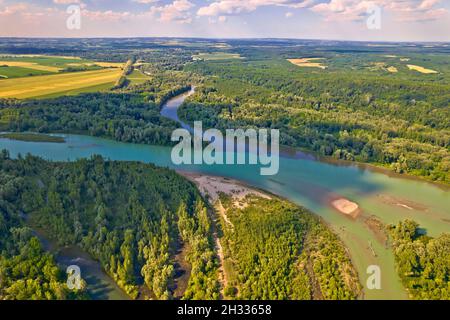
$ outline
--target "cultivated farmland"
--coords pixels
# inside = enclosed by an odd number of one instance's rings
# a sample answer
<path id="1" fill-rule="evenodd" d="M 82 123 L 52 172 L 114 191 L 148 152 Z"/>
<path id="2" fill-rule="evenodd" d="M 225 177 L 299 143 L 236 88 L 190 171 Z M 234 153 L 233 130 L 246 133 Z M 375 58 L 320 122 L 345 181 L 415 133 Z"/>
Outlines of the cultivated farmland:
<path id="1" fill-rule="evenodd" d="M 90 88 L 96 89 L 100 86 L 105 87 L 109 84 L 113 85 L 122 72 L 120 68 L 114 69 L 106 69 L 82 72 L 78 72 L 50 75 L 29 77 L 12 79 L 8 79 L 0 81 L 0 98 L 17 98 L 21 99 L 42 97 L 52 95 L 69 92 L 74 93 L 78 91 L 85 92 Z"/>

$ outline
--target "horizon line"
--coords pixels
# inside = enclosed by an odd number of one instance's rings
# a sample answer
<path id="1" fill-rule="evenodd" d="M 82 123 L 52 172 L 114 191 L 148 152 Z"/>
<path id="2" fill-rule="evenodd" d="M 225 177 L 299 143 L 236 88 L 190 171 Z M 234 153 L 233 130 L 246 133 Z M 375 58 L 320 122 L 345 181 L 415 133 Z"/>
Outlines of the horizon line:
<path id="1" fill-rule="evenodd" d="M 296 41 L 326 41 L 347 42 L 370 43 L 431 43 L 450 44 L 450 40 L 439 40 L 435 41 L 417 40 L 360 40 L 344 39 L 322 38 L 300 38 L 278 37 L 207 37 L 185 36 L 98 36 L 78 37 L 56 36 L 0 36 L 0 39 L 67 39 L 71 40 L 92 39 L 184 39 L 207 40 L 273 40 Z"/>

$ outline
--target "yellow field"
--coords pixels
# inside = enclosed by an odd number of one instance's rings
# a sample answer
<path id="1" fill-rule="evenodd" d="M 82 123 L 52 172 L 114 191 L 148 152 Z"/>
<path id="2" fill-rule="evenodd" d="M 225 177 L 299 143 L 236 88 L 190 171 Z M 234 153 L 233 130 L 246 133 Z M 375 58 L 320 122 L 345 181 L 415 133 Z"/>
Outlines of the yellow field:
<path id="1" fill-rule="evenodd" d="M 70 56 L 58 56 L 50 55 L 30 54 L 0 54 L 0 58 L 3 57 L 12 58 L 10 57 L 23 58 L 42 58 L 40 57 L 48 58 L 52 58 L 71 59 L 71 60 L 74 59 L 81 60 L 81 58 L 80 57 Z"/>
<path id="2" fill-rule="evenodd" d="M 387 68 L 388 71 L 392 73 L 397 73 L 398 71 L 398 69 L 396 67 L 392 66 L 391 66 Z"/>
<path id="3" fill-rule="evenodd" d="M 90 67 L 91 66 L 97 66 L 105 68 L 122 68 L 124 65 L 124 63 L 105 62 L 93 62 L 91 63 L 69 63 L 66 65 L 77 67 L 86 66 Z"/>
<path id="4" fill-rule="evenodd" d="M 120 68 L 124 67 L 125 64 L 124 63 L 106 62 L 94 62 L 93 64 L 101 67 L 110 68 Z"/>
<path id="5" fill-rule="evenodd" d="M 328 67 L 326 66 L 325 66 L 319 62 L 311 62 L 314 61 L 321 60 L 324 58 L 303 58 L 299 59 L 288 59 L 288 61 L 297 66 L 302 67 L 313 67 L 322 69 L 326 69 Z"/>
<path id="6" fill-rule="evenodd" d="M 415 65 L 407 65 L 407 67 L 411 70 L 417 71 L 421 73 L 428 74 L 434 74 L 438 73 L 437 71 L 429 69 L 427 69 L 423 67 Z"/>
<path id="7" fill-rule="evenodd" d="M 105 69 L 101 70 L 51 75 L 29 77 L 4 80 L 0 81 L 0 98 L 16 98 L 23 99 L 49 95 L 70 90 L 76 90 L 115 82 L 120 76 L 123 70 L 119 69 Z"/>
<path id="8" fill-rule="evenodd" d="M 0 61 L 0 65 L 2 66 L 15 67 L 20 67 L 37 70 L 42 71 L 54 72 L 58 72 L 62 69 L 61 68 L 49 66 L 40 65 L 36 63 L 29 62 L 11 61 Z"/>

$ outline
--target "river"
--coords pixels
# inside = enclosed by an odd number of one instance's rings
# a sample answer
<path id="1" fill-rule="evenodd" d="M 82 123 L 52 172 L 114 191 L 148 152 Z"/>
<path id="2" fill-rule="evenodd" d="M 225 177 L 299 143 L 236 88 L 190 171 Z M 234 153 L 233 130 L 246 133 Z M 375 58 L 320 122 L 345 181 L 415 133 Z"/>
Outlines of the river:
<path id="1" fill-rule="evenodd" d="M 365 299 L 406 299 L 407 295 L 401 284 L 394 267 L 394 259 L 392 251 L 368 225 L 366 219 L 371 216 L 375 216 L 385 224 L 394 223 L 407 218 L 416 220 L 432 237 L 450 231 L 450 194 L 448 189 L 417 179 L 409 179 L 383 173 L 377 170 L 343 162 L 324 162 L 314 160 L 310 157 L 300 157 L 282 156 L 280 160 L 280 172 L 275 176 L 261 176 L 259 166 L 243 165 L 191 165 L 175 166 L 171 161 L 171 148 L 165 147 L 125 143 L 88 136 L 65 134 L 66 143 L 37 143 L 0 139 L 0 149 L 8 149 L 12 157 L 28 153 L 53 161 L 70 161 L 98 154 L 111 160 L 128 161 L 141 161 L 175 169 L 232 178 L 281 196 L 309 209 L 323 218 L 343 240 L 357 269 L 362 284 L 365 288 L 368 276 L 365 272 L 370 265 L 378 265 L 381 270 L 382 290 L 365 290 Z M 343 215 L 331 207 L 330 199 L 343 197 L 357 203 L 363 211 L 356 220 Z M 185 94 L 168 102 L 163 109 L 162 114 L 178 121 L 176 111 L 189 94 Z"/>

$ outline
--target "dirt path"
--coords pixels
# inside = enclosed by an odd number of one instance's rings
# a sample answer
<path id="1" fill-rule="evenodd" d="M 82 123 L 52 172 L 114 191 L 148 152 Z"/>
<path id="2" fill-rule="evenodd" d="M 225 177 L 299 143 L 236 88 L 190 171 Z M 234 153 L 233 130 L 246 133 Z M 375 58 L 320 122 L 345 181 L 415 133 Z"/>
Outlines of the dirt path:
<path id="1" fill-rule="evenodd" d="M 218 212 L 225 222 L 227 224 L 233 229 L 234 229 L 234 225 L 233 224 L 229 219 L 226 213 L 226 209 L 223 206 L 220 200 L 217 200 L 215 205 L 214 206 L 217 212 Z"/>
<path id="2" fill-rule="evenodd" d="M 241 209 L 247 207 L 246 199 L 248 195 L 253 195 L 264 198 L 271 199 L 271 197 L 265 194 L 234 180 L 221 177 L 208 176 L 194 173 L 177 172 L 196 184 L 204 198 L 208 199 L 209 203 L 214 209 L 214 227 L 213 236 L 215 243 L 216 250 L 220 265 L 219 270 L 219 281 L 222 287 L 221 292 L 222 297 L 224 297 L 224 289 L 229 285 L 229 278 L 224 268 L 225 257 L 223 247 L 219 236 L 218 229 L 222 224 L 221 219 L 224 221 L 225 225 L 221 226 L 234 229 L 234 225 L 227 215 L 227 211 L 224 207 L 220 200 L 220 194 L 223 193 L 231 197 L 233 206 Z"/>
<path id="3" fill-rule="evenodd" d="M 219 280 L 221 284 L 221 294 L 223 298 L 224 296 L 224 290 L 228 285 L 228 280 L 227 275 L 225 271 L 224 264 L 225 259 L 224 257 L 223 248 L 221 244 L 220 240 L 216 233 L 215 232 L 214 237 L 214 238 L 217 250 L 217 254 L 219 258 L 220 267 L 219 268 Z"/>

